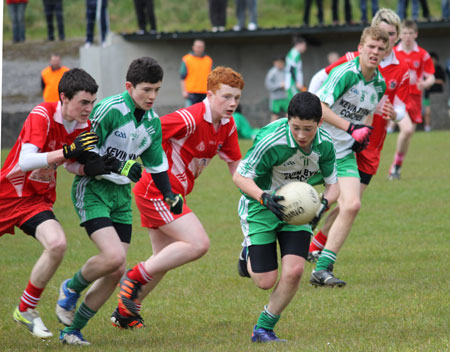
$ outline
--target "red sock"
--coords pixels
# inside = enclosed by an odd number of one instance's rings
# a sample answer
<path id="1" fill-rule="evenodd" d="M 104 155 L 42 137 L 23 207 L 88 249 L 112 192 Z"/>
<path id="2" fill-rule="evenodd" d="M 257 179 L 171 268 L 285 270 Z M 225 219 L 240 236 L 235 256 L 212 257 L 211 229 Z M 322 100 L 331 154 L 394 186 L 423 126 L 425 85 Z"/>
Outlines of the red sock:
<path id="1" fill-rule="evenodd" d="M 26 289 L 24 290 L 19 307 L 19 311 L 23 312 L 27 310 L 28 308 L 35 309 L 40 299 L 40 297 L 44 289 L 45 288 L 38 288 L 36 287 L 29 281 Z"/>
<path id="2" fill-rule="evenodd" d="M 404 157 L 404 154 L 397 152 L 396 152 L 394 160 L 394 165 L 402 166 L 403 161 Z"/>
<path id="3" fill-rule="evenodd" d="M 144 285 L 151 281 L 152 280 L 152 276 L 145 270 L 144 263 L 140 261 L 133 269 L 127 273 L 127 276 L 131 279 L 137 281 L 143 285 Z"/>
<path id="4" fill-rule="evenodd" d="M 322 233 L 322 231 L 319 231 L 313 238 L 310 244 L 309 251 L 309 252 L 318 251 L 322 251 L 325 245 L 327 240 L 327 236 Z"/>

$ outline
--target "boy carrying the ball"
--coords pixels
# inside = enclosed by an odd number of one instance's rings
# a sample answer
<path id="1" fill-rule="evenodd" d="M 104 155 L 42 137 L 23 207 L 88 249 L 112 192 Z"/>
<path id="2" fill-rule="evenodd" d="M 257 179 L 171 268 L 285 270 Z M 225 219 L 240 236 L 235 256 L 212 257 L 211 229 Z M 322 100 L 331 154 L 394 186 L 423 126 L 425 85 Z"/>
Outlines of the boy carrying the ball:
<path id="1" fill-rule="evenodd" d="M 238 209 L 244 236 L 243 246 L 238 266 L 239 274 L 244 277 L 251 277 L 258 287 L 265 290 L 275 287 L 253 330 L 252 342 L 285 342 L 276 336 L 273 330 L 282 312 L 290 302 L 298 289 L 308 251 L 311 234 L 311 224 L 296 226 L 283 221 L 283 206 L 278 202 L 284 198 L 275 195 L 275 191 L 285 184 L 295 181 L 307 182 L 309 178 L 319 172 L 324 176 L 325 190 L 321 206 L 313 223 L 317 223 L 328 205 L 335 202 L 339 193 L 337 181 L 336 160 L 334 145 L 329 135 L 319 127 L 322 122 L 322 110 L 320 100 L 313 93 L 303 92 L 297 94 L 291 99 L 288 109 L 288 117 L 276 121 L 262 128 L 256 137 L 252 146 L 234 174 L 233 180 L 243 193 Z M 277 239 L 280 247 L 282 271 L 278 282 Z"/>

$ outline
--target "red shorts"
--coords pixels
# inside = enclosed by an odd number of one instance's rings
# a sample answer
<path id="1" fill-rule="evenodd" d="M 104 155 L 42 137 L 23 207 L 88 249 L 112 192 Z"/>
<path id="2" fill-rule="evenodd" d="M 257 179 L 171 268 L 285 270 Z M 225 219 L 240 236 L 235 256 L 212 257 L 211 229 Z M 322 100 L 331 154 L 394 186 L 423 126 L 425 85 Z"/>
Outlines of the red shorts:
<path id="1" fill-rule="evenodd" d="M 356 157 L 357 161 L 358 169 L 363 172 L 370 175 L 375 175 L 377 171 L 379 165 L 380 159 L 380 150 L 374 149 L 366 149 L 359 153 L 356 153 Z"/>
<path id="2" fill-rule="evenodd" d="M 0 199 L 0 236 L 6 233 L 14 234 L 14 228 L 15 226 L 19 227 L 28 220 L 39 213 L 46 211 L 53 211 L 53 205 L 44 195 L 32 195 L 34 196 L 20 198 Z"/>
<path id="3" fill-rule="evenodd" d="M 139 195 L 135 193 L 135 198 L 137 206 L 140 212 L 141 220 L 141 226 L 148 228 L 158 228 L 171 222 L 193 211 L 184 202 L 183 209 L 181 214 L 176 215 L 170 212 L 169 207 L 162 198 L 155 197 L 149 196 L 146 198 Z"/>
<path id="4" fill-rule="evenodd" d="M 416 124 L 420 124 L 423 122 L 422 115 L 422 96 L 420 95 L 411 95 L 413 94 L 409 95 L 407 100 L 406 109 L 409 115 L 412 122 Z"/>

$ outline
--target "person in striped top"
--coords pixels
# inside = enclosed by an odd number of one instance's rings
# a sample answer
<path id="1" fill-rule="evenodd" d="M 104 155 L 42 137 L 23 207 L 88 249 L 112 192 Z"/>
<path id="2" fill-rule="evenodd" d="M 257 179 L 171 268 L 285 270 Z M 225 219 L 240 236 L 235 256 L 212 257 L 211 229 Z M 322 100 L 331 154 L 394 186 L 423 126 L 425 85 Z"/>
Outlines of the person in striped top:
<path id="1" fill-rule="evenodd" d="M 334 277 L 333 268 L 337 254 L 348 236 L 361 205 L 360 177 L 355 152 L 360 152 L 367 148 L 372 127 L 365 124 L 367 118 L 373 114 L 386 89 L 386 84 L 379 70 L 378 66 L 389 48 L 389 35 L 384 29 L 377 27 L 368 27 L 363 31 L 358 48 L 359 56 L 333 69 L 327 79 L 318 92 L 318 96 L 321 100 L 324 113 L 324 129 L 328 131 L 332 137 L 336 148 L 339 186 L 340 186 L 339 207 L 339 213 L 330 228 L 326 244 L 311 275 L 310 283 L 317 286 L 337 286 L 342 287 L 347 284 L 343 281 Z M 389 108 L 389 114 L 395 114 L 392 104 L 388 104 Z"/>
<path id="2" fill-rule="evenodd" d="M 293 181 L 307 182 L 313 176 L 320 172 L 325 181 L 325 190 L 321 207 L 314 222 L 318 221 L 326 208 L 336 201 L 339 193 L 335 157 L 335 149 L 330 135 L 319 126 L 322 122 L 322 110 L 320 100 L 313 93 L 304 92 L 295 94 L 288 105 L 288 117 L 277 120 L 262 128 L 256 137 L 252 146 L 242 161 L 233 177 L 233 181 L 243 194 L 238 208 L 244 240 L 238 266 L 239 274 L 244 277 L 251 277 L 256 286 L 265 290 L 275 287 L 253 330 L 252 342 L 286 341 L 278 338 L 274 332 L 274 328 L 284 310 L 293 298 L 298 288 L 307 255 L 312 232 L 310 224 L 299 226 L 290 225 L 282 220 L 283 208 L 278 202 L 281 198 L 275 195 L 275 191 L 280 187 Z M 280 246 L 282 267 L 280 278 L 278 282 L 277 240 Z"/>
<path id="3" fill-rule="evenodd" d="M 72 186 L 72 200 L 76 211 L 80 219 L 80 225 L 84 227 L 89 237 L 96 246 L 99 253 L 88 259 L 72 278 L 62 281 L 56 309 L 57 318 L 67 327 L 60 333 L 60 339 L 63 344 L 80 345 L 89 345 L 80 332 L 114 291 L 125 271 L 126 255 L 131 239 L 132 227 L 131 192 L 130 181 L 137 182 L 141 176 L 141 165 L 135 161 L 140 157 L 145 170 L 152 174 L 154 182 L 163 195 L 163 199 L 168 211 L 176 214 L 182 212 L 183 198 L 173 194 L 167 173 L 168 167 L 167 159 L 161 144 L 161 122 L 152 109 L 163 79 L 163 70 L 155 59 L 148 57 L 143 57 L 133 61 L 128 68 L 124 92 L 104 99 L 97 104 L 91 114 L 92 130 L 97 133 L 99 140 L 93 151 L 100 155 L 114 158 L 111 173 L 95 177 L 76 176 Z M 76 312 L 76 304 L 81 292 L 87 288 L 93 282 Z"/>

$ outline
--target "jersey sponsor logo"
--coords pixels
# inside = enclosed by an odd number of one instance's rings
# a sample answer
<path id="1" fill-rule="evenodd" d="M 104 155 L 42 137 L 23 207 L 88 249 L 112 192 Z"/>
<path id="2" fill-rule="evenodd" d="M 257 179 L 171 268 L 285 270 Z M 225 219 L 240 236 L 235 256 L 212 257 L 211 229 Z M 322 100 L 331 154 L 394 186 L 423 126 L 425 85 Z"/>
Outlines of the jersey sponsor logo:
<path id="1" fill-rule="evenodd" d="M 138 157 L 139 156 L 133 153 L 128 154 L 126 151 L 116 148 L 110 147 L 107 148 L 107 153 L 115 157 L 120 160 L 136 160 Z"/>
<path id="2" fill-rule="evenodd" d="M 127 137 L 126 133 L 122 131 L 116 131 L 115 130 L 114 135 L 120 138 L 126 139 Z"/>
<path id="3" fill-rule="evenodd" d="M 370 114 L 370 110 L 360 107 L 358 110 L 357 106 L 343 99 L 342 99 L 339 104 L 339 105 L 343 107 L 339 114 L 343 117 L 355 120 L 360 121 L 368 115 Z"/>
<path id="4" fill-rule="evenodd" d="M 300 170 L 287 173 L 283 173 L 284 180 L 297 180 L 303 182 L 307 180 L 315 174 L 317 173 L 308 169 L 302 169 L 304 170 Z"/>
<path id="5" fill-rule="evenodd" d="M 206 147 L 205 149 L 205 144 L 202 140 L 197 146 L 196 149 L 199 151 L 205 151 Z"/>

